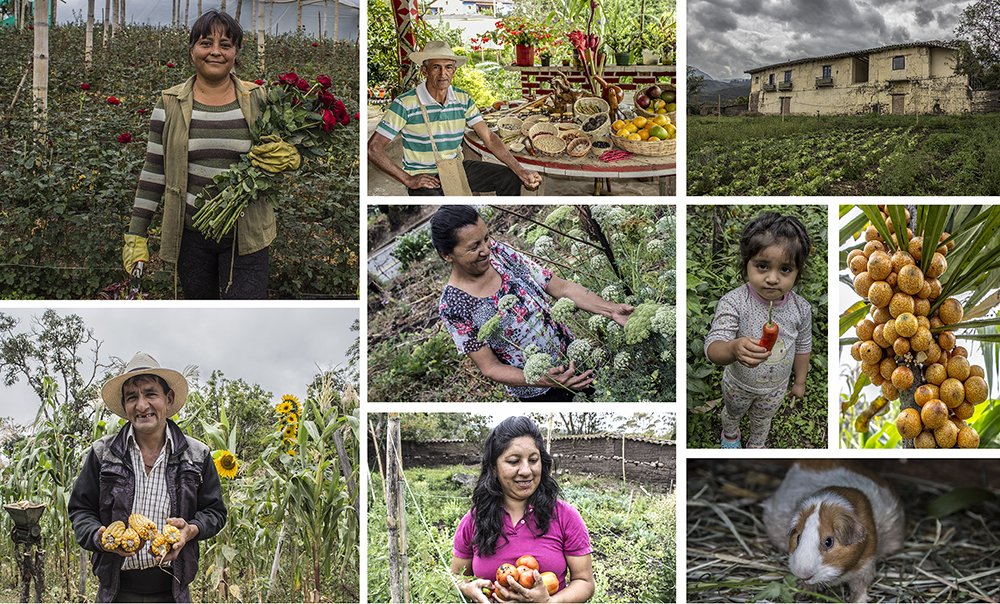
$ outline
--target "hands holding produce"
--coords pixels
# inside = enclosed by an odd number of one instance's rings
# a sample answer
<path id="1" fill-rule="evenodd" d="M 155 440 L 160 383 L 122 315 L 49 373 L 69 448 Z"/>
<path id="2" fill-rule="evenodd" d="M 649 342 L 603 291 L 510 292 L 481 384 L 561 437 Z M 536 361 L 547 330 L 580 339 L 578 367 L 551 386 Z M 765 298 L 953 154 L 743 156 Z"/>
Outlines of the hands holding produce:
<path id="1" fill-rule="evenodd" d="M 495 582 L 491 582 L 487 579 L 476 579 L 463 585 L 463 593 L 471 597 L 466 591 L 465 586 L 473 586 L 478 590 L 474 600 L 482 602 L 545 602 L 560 589 L 556 575 L 551 572 L 539 572 L 538 563 L 533 556 L 526 555 L 518 558 L 514 564 L 504 563 L 497 569 Z M 479 599 L 480 594 L 486 599 Z"/>

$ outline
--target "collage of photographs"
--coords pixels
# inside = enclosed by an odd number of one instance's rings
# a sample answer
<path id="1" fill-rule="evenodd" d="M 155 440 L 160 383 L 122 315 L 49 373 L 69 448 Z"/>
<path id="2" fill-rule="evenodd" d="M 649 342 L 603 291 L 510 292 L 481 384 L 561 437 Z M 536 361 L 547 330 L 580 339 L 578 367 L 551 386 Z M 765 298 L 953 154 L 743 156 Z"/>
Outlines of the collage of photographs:
<path id="1" fill-rule="evenodd" d="M 1000 602 L 1000 204 L 1000 0 L 27 0 L 0 0 L 0 501 L 0 602 L 594 602 Z M 492 196 L 528 196 L 526 202 L 489 202 Z M 418 202 L 412 196 L 453 196 L 453 201 Z"/>

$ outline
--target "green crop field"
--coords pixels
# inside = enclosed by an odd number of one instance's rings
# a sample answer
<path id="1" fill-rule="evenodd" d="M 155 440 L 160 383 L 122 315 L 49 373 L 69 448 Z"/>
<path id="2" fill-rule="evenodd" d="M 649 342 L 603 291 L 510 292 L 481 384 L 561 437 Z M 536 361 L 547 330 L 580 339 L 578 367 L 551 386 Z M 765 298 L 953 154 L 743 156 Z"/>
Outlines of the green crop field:
<path id="1" fill-rule="evenodd" d="M 972 196 L 1000 194 L 1000 115 L 962 115 L 956 116 L 909 116 L 819 117 L 741 117 L 737 118 L 691 117 L 688 122 L 688 195 L 899 195 Z"/>

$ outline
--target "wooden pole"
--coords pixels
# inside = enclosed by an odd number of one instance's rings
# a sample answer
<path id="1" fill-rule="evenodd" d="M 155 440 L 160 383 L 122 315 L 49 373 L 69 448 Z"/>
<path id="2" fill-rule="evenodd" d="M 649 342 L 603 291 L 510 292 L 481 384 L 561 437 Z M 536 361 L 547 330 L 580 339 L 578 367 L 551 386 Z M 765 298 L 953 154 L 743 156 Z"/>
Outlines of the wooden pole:
<path id="1" fill-rule="evenodd" d="M 103 17 L 103 47 L 106 49 L 109 35 L 109 30 L 111 10 L 111 0 L 105 0 L 106 4 L 102 17 Z"/>
<path id="2" fill-rule="evenodd" d="M 32 98 L 33 102 L 33 128 L 39 141 L 43 141 L 46 132 L 47 112 L 47 99 L 49 72 L 48 64 L 49 54 L 48 42 L 49 24 L 48 2 L 43 0 L 34 2 L 34 29 L 33 33 L 34 41 Z"/>
<path id="3" fill-rule="evenodd" d="M 546 449 L 547 453 L 551 453 L 551 436 L 554 418 L 554 413 L 550 412 L 548 417 L 546 439 Z"/>
<path id="4" fill-rule="evenodd" d="M 341 2 L 340 0 L 335 0 L 334 32 L 333 38 L 334 42 L 339 41 L 339 10 Z"/>
<path id="5" fill-rule="evenodd" d="M 95 0 L 88 0 L 88 13 L 85 37 L 85 66 L 88 70 L 92 68 L 93 38 L 94 17 L 95 7 Z"/>
<path id="6" fill-rule="evenodd" d="M 718 122 L 721 123 L 721 118 L 722 114 L 721 107 L 721 93 L 719 93 L 718 98 Z"/>
<path id="7" fill-rule="evenodd" d="M 259 61 L 259 71 L 262 76 L 264 74 L 265 64 L 265 48 L 264 25 L 264 0 L 258 0 L 257 33 Z"/>
<path id="8" fill-rule="evenodd" d="M 386 477 L 387 497 L 386 501 L 387 517 L 388 551 L 390 595 L 390 601 L 394 604 L 399 604 L 403 601 L 399 544 L 399 531 L 398 516 L 400 507 L 399 480 L 398 447 L 399 413 L 390 413 L 386 435 Z"/>
<path id="9" fill-rule="evenodd" d="M 626 473 L 625 450 L 625 436 L 626 435 L 622 434 L 622 467 L 623 485 L 626 481 Z"/>

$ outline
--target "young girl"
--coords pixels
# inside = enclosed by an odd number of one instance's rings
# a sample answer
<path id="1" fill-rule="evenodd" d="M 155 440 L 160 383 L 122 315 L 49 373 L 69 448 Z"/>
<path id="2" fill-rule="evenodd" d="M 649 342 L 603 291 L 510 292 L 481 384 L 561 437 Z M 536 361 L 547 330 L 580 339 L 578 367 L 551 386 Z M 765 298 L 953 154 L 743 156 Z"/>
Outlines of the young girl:
<path id="1" fill-rule="evenodd" d="M 803 397 L 811 350 L 811 309 L 809 303 L 791 290 L 804 268 L 812 244 L 803 224 L 795 217 L 766 213 L 755 217 L 745 228 L 740 238 L 741 274 L 746 283 L 724 295 L 719 302 L 705 346 L 706 356 L 714 363 L 726 366 L 723 377 L 722 448 L 741 448 L 740 421 L 749 410 L 751 421 L 751 432 L 747 448 L 764 448 L 771 422 L 789 388 L 789 377 L 794 372 L 794 381 L 790 390 L 792 397 Z M 770 351 L 759 344 L 770 314 L 771 322 L 778 325 L 778 335 Z"/>

